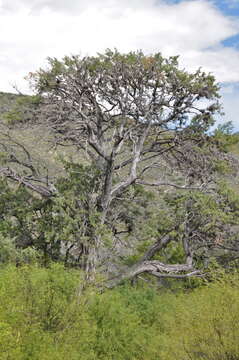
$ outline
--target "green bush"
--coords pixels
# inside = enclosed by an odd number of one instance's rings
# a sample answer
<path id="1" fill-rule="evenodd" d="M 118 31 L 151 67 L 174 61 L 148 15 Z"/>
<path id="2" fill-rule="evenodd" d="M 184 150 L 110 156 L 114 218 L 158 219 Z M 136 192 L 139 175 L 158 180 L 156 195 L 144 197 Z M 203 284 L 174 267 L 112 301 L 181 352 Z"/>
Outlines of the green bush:
<path id="1" fill-rule="evenodd" d="M 169 313 L 164 317 L 164 321 L 167 325 L 168 330 L 167 333 L 170 342 L 165 341 L 165 348 L 162 354 L 162 359 L 195 360 L 203 359 L 214 360 L 239 360 L 239 354 L 239 280 L 238 275 L 232 276 L 226 277 L 222 280 L 203 288 L 195 290 L 194 292 L 186 296 L 182 294 L 177 298 L 176 303 L 175 314 Z"/>
<path id="2" fill-rule="evenodd" d="M 61 265 L 56 264 L 46 268 L 33 265 L 16 267 L 11 265 L 0 268 L 0 360 L 7 360 L 170 360 L 194 360 L 198 359 L 219 360 L 239 360 L 239 274 L 225 276 L 221 281 L 217 281 L 190 291 L 172 293 L 139 284 L 134 287 L 127 285 L 100 294 L 93 288 L 87 289 L 79 296 L 81 285 L 81 273 L 77 270 L 67 270 Z"/>
<path id="3" fill-rule="evenodd" d="M 82 308 L 81 301 L 76 302 L 76 291 L 79 286 L 80 280 L 80 274 L 76 271 L 65 271 L 61 265 L 55 265 L 48 269 L 40 268 L 36 266 L 26 266 L 17 268 L 10 266 L 1 269 L 0 274 L 0 322 L 4 327 L 3 335 L 0 336 L 0 345 L 12 337 L 18 340 L 18 351 L 17 356 L 15 346 L 6 349 L 6 359 L 19 360 L 17 359 L 34 360 L 62 359 L 64 352 L 67 359 L 79 359 L 71 354 L 71 350 L 75 349 L 68 345 L 71 344 L 75 336 L 74 331 L 77 331 L 77 346 L 81 348 L 82 358 L 91 359 L 88 354 L 84 354 L 85 343 L 89 343 L 92 330 L 90 319 L 87 318 L 87 314 Z"/>

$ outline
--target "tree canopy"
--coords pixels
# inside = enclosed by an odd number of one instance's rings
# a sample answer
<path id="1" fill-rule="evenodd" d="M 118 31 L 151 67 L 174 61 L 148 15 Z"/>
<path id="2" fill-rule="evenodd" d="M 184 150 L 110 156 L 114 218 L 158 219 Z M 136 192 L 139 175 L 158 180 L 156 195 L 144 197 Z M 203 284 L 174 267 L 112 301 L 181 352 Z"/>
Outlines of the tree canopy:
<path id="1" fill-rule="evenodd" d="M 17 170 L 8 166 L 2 168 L 1 173 L 10 179 L 20 182 L 27 188 L 43 197 L 47 216 L 50 231 L 46 237 L 51 238 L 59 252 L 79 259 L 79 265 L 85 269 L 88 278 L 94 278 L 96 271 L 114 273 L 116 257 L 122 257 L 121 245 L 136 247 L 144 242 L 137 231 L 142 220 L 147 228 L 151 220 L 148 216 L 155 217 L 154 229 L 160 228 L 150 239 L 150 230 L 146 238 L 147 247 L 131 268 L 125 269 L 110 286 L 127 278 L 133 278 L 143 273 L 148 273 L 160 278 L 167 277 L 184 278 L 190 276 L 202 276 L 197 266 L 197 248 L 205 249 L 216 240 L 217 229 L 224 226 L 226 219 L 221 219 L 220 226 L 216 225 L 215 214 L 203 215 L 198 210 L 206 204 L 211 191 L 211 201 L 215 201 L 214 213 L 222 211 L 224 205 L 218 194 L 217 171 L 228 159 L 208 130 L 214 123 L 214 115 L 220 112 L 219 87 L 212 75 L 204 72 L 200 69 L 192 74 L 180 68 L 177 57 L 163 58 L 161 54 L 145 55 L 141 52 L 122 54 L 117 51 L 108 50 L 103 54 L 84 57 L 76 56 L 66 57 L 61 60 L 48 58 L 48 67 L 28 75 L 36 94 L 33 98 L 36 108 L 31 119 L 27 119 L 28 126 L 41 123 L 51 135 L 55 147 L 74 146 L 74 160 L 64 161 L 65 172 L 62 178 L 56 175 L 49 178 L 48 174 L 36 171 L 27 150 L 23 148 L 27 161 L 21 160 L 11 153 L 7 161 L 17 164 Z M 167 263 L 157 258 L 157 254 L 172 243 L 176 243 L 182 256 L 176 257 L 177 262 Z M 205 237 L 208 222 L 215 227 L 210 236 Z M 168 193 L 175 197 L 175 208 L 169 206 Z M 186 196 L 178 196 L 178 191 L 188 191 Z M 26 169 L 19 176 L 20 167 Z M 227 222 L 235 222 L 231 217 Z M 39 212 L 35 216 L 39 221 Z"/>

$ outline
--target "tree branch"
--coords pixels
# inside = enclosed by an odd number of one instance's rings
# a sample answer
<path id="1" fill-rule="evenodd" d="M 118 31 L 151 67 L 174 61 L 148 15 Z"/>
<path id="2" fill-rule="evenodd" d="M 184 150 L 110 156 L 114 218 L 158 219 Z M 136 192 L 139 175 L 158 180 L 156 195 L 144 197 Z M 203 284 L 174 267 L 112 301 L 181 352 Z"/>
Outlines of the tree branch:
<path id="1" fill-rule="evenodd" d="M 152 259 L 153 256 L 159 251 L 168 245 L 168 244 L 172 239 L 172 237 L 168 234 L 167 234 L 161 238 L 157 241 L 148 249 L 139 262 L 139 263 L 143 263 L 144 261 Z M 172 231 L 171 229 L 170 231 Z"/>
<path id="2" fill-rule="evenodd" d="M 41 195 L 41 196 L 49 198 L 49 197 L 53 196 L 53 192 L 48 188 L 44 186 L 40 185 L 36 185 L 29 182 L 26 178 L 22 177 L 17 174 L 11 169 L 7 167 L 8 168 L 4 168 L 0 169 L 0 174 L 1 174 L 7 178 L 24 185 L 27 188 Z"/>
<path id="3" fill-rule="evenodd" d="M 173 187 L 178 189 L 187 190 L 200 190 L 202 189 L 202 185 L 198 186 L 199 187 L 195 187 L 184 185 L 178 185 L 173 183 L 165 182 L 149 182 L 142 180 L 138 179 L 134 182 L 137 184 L 139 184 L 149 186 L 168 186 Z"/>
<path id="4" fill-rule="evenodd" d="M 130 280 L 139 275 L 145 273 L 155 276 L 160 277 L 166 277 L 170 278 L 175 276 L 182 278 L 193 276 L 198 276 L 200 272 L 196 270 L 189 264 L 165 264 L 160 262 L 156 260 L 150 261 L 145 261 L 134 266 L 133 267 L 117 277 L 108 280 L 106 285 L 108 288 L 112 288 L 120 284 L 126 280 Z"/>

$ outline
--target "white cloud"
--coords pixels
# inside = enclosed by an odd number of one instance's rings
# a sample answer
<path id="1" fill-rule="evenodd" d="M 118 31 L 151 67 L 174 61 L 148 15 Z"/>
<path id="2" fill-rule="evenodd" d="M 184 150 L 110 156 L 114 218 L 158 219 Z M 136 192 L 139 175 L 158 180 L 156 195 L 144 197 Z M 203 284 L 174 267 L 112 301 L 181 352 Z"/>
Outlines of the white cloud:
<path id="1" fill-rule="evenodd" d="M 170 5 L 161 0 L 156 3 L 152 0 L 67 0 L 0 0 L 0 63 L 1 85 L 0 90 L 12 91 L 11 84 L 16 82 L 22 90 L 27 88 L 22 79 L 28 72 L 33 71 L 44 64 L 44 59 L 48 56 L 61 57 L 66 54 L 75 53 L 91 54 L 109 47 L 116 47 L 122 51 L 141 49 L 148 53 L 159 51 L 166 55 L 181 55 L 181 65 L 192 71 L 201 66 L 207 71 L 214 72 L 219 82 L 239 82 L 239 51 L 235 49 L 222 47 L 221 42 L 227 38 L 239 33 L 239 22 L 231 17 L 227 17 L 218 11 L 211 1 L 203 0 L 190 0 Z"/>
<path id="2" fill-rule="evenodd" d="M 188 51 L 182 58 L 182 63 L 188 68 L 192 69 L 196 69 L 200 65 L 206 72 L 210 72 L 214 74 L 217 80 L 221 82 L 239 82 L 239 51 L 233 48 L 225 48 L 221 46 L 216 46 L 213 48 L 207 49 L 203 51 L 202 50 Z"/>
<path id="3" fill-rule="evenodd" d="M 125 8 L 143 8 L 155 5 L 155 0 L 101 0 L 103 1 L 97 0 L 36 0 L 11 0 L 11 2 L 8 0 L 0 0 L 0 8 L 5 14 L 20 11 L 23 9 L 28 9 L 28 12 L 35 15 L 45 11 L 47 9 L 54 12 L 61 12 L 65 14 L 67 13 L 73 15 L 79 15 L 79 13 L 93 7 L 98 10 L 107 9 L 113 10 L 113 13 L 117 12 L 119 14 L 124 11 Z"/>

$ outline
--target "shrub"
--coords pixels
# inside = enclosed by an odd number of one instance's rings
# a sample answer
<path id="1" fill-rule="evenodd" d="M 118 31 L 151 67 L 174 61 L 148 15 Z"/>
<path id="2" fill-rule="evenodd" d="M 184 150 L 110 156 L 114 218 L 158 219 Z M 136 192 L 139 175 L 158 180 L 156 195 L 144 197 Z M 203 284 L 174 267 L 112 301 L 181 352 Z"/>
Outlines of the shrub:
<path id="1" fill-rule="evenodd" d="M 172 293 L 140 284 L 134 287 L 127 285 L 99 294 L 95 288 L 86 289 L 79 297 L 79 287 L 81 283 L 81 271 L 65 269 L 62 265 L 55 264 L 46 269 L 35 265 L 28 265 L 17 267 L 10 265 L 0 268 L 0 360 L 171 360 L 239 360 L 239 278 L 238 274 L 224 275 L 222 279 L 186 292 L 180 291 Z"/>

